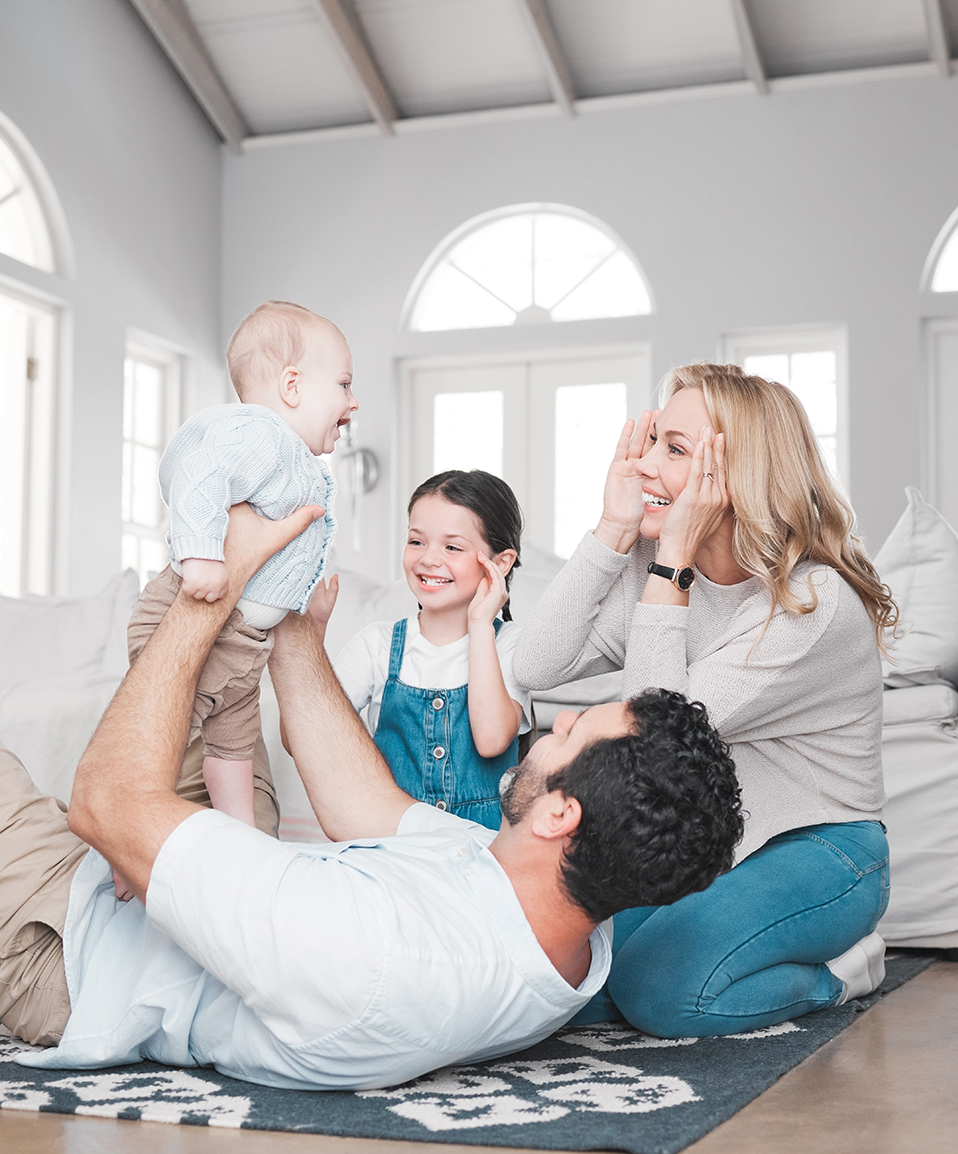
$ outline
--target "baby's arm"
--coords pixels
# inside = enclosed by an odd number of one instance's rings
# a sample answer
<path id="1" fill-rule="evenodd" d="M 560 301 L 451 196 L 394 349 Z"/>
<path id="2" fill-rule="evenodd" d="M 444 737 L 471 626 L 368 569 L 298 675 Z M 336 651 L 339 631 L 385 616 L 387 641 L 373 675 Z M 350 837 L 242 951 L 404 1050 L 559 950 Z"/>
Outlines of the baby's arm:
<path id="1" fill-rule="evenodd" d="M 511 698 L 505 684 L 496 644 L 494 620 L 508 596 L 503 575 L 493 563 L 480 554 L 479 559 L 485 568 L 487 576 L 483 578 L 469 609 L 469 654 L 468 705 L 471 731 L 477 751 L 482 757 L 491 758 L 504 753 L 517 735 L 523 714 L 521 705 Z"/>

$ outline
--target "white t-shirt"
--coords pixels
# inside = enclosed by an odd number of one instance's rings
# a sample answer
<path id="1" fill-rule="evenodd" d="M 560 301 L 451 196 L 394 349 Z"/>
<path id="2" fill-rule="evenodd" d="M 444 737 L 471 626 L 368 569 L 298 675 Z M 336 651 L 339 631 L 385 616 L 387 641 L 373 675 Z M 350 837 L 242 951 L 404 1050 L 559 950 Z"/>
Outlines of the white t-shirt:
<path id="1" fill-rule="evenodd" d="M 388 676 L 393 622 L 379 622 L 367 626 L 348 641 L 332 664 L 355 710 L 360 711 L 368 706 L 367 723 L 371 734 L 376 732 L 383 692 Z M 425 639 L 420 632 L 418 613 L 407 619 L 405 648 L 399 679 L 408 686 L 426 689 L 450 689 L 468 684 L 469 635 L 446 645 L 437 646 Z M 515 622 L 503 622 L 496 637 L 496 646 L 506 691 L 522 707 L 522 718 L 518 733 L 525 733 L 531 729 L 531 693 L 517 683 L 513 674 L 513 655 L 520 633 L 520 627 Z"/>
<path id="2" fill-rule="evenodd" d="M 72 1012 L 59 1047 L 18 1057 L 24 1065 L 47 1068 L 87 1068 L 150 1060 L 179 1066 L 212 1065 L 227 1075 L 268 1085 L 304 1089 L 365 1089 L 397 1084 L 450 1063 L 471 1062 L 517 1051 L 547 1036 L 571 1018 L 603 985 L 611 963 L 610 936 L 602 926 L 591 934 L 592 963 L 580 988 L 571 988 L 552 965 L 531 930 L 508 877 L 488 849 L 495 832 L 418 802 L 404 813 L 397 836 L 322 845 L 282 843 L 217 811 L 205 810 L 186 819 L 165 841 L 154 864 L 146 905 L 116 902 L 108 863 L 92 849 L 76 871 L 63 938 Z"/>

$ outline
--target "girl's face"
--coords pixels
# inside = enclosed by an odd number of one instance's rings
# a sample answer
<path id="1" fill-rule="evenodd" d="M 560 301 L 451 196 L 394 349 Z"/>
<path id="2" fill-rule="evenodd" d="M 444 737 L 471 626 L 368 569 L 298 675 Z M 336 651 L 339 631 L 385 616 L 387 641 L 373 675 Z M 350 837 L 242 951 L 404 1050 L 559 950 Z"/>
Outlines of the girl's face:
<path id="1" fill-rule="evenodd" d="M 478 559 L 479 552 L 496 562 L 484 537 L 478 518 L 468 509 L 450 502 L 438 494 L 427 494 L 419 499 L 411 510 L 407 541 L 403 554 L 403 569 L 410 588 L 424 609 L 447 609 L 469 605 L 485 572 Z"/>
<path id="2" fill-rule="evenodd" d="M 643 483 L 643 515 L 640 527 L 641 536 L 650 539 L 657 539 L 672 504 L 687 485 L 694 450 L 704 426 L 711 423 L 702 392 L 696 388 L 685 388 L 678 391 L 667 403 L 650 431 L 644 454 L 637 463 L 637 472 Z"/>

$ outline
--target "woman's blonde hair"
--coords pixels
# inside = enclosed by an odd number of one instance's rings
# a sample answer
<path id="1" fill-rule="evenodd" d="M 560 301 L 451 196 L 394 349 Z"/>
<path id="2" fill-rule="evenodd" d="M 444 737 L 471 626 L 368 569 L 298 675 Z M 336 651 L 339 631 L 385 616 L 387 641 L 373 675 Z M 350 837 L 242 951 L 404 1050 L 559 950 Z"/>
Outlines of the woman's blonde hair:
<path id="1" fill-rule="evenodd" d="M 760 579 L 771 597 L 771 614 L 780 603 L 789 614 L 811 613 L 817 606 L 816 590 L 809 580 L 809 602 L 800 600 L 788 582 L 797 563 L 811 561 L 833 567 L 859 595 L 875 627 L 879 645 L 884 650 L 884 631 L 895 627 L 899 614 L 888 587 L 882 583 L 855 532 L 854 512 L 827 469 L 803 405 L 786 386 L 746 374 L 739 366 L 698 363 L 673 369 L 662 384 L 663 403 L 684 388 L 700 389 L 714 430 L 725 434 L 725 461 L 727 485 L 735 518 L 732 543 L 735 559 L 742 568 Z"/>

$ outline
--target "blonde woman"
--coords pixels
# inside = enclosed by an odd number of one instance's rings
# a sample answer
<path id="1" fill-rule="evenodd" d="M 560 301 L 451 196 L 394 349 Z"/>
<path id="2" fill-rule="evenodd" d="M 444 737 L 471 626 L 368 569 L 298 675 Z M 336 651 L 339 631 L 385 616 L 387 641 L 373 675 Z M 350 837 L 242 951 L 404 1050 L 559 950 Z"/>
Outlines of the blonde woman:
<path id="1" fill-rule="evenodd" d="M 668 1037 L 728 1034 L 766 1026 L 867 993 L 884 977 L 884 946 L 875 929 L 888 901 L 888 864 L 882 812 L 880 644 L 898 614 L 853 531 L 853 514 L 824 465 L 803 407 L 789 390 L 728 365 L 695 364 L 674 370 L 664 383 L 664 408 L 626 425 L 610 469 L 601 519 L 554 581 L 526 625 L 513 662 L 520 683 L 536 689 L 623 667 L 625 697 L 654 685 L 703 702 L 734 758 L 748 820 L 735 867 L 705 890 L 665 907 L 638 908 L 615 917 L 615 959 L 604 1003 L 600 995 L 576 1020 L 596 1020 L 619 1013 L 646 1032 Z"/>

